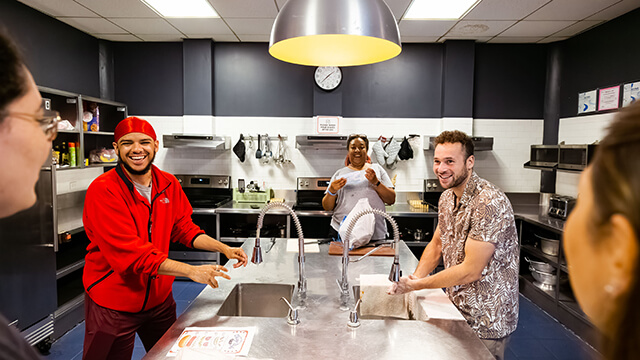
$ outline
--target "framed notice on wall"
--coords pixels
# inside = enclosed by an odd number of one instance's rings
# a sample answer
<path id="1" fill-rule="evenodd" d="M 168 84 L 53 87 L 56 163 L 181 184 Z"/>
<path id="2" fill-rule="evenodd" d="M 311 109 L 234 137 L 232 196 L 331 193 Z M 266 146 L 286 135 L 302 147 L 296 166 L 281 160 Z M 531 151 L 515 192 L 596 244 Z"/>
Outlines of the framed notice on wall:
<path id="1" fill-rule="evenodd" d="M 317 134 L 336 134 L 339 132 L 339 128 L 340 116 L 316 116 L 316 130 Z"/>
<path id="2" fill-rule="evenodd" d="M 622 105 L 623 107 L 629 105 L 634 102 L 639 98 L 640 94 L 640 82 L 634 82 L 630 83 L 624 84 L 623 89 L 623 101 Z"/>
<path id="3" fill-rule="evenodd" d="M 615 109 L 619 107 L 619 95 L 620 85 L 612 87 L 607 88 L 599 89 L 599 98 L 598 109 L 599 111 Z"/>
<path id="4" fill-rule="evenodd" d="M 597 94 L 596 90 L 594 90 L 578 94 L 579 95 L 578 114 L 586 113 L 596 111 L 596 98 Z"/>

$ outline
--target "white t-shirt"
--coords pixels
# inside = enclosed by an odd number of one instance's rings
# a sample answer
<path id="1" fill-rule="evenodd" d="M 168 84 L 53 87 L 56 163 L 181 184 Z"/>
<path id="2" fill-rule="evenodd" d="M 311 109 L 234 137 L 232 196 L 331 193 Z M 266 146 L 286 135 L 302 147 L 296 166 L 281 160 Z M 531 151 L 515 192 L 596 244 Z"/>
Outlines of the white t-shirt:
<path id="1" fill-rule="evenodd" d="M 372 184 L 366 179 L 365 174 L 366 169 L 358 171 L 345 167 L 340 169 L 332 176 L 331 182 L 342 177 L 347 179 L 346 185 L 337 192 L 337 197 L 331 224 L 334 229 L 338 231 L 341 223 L 353 208 L 360 198 L 367 198 L 372 208 L 376 209 L 385 210 L 385 205 Z M 387 230 L 385 218 L 379 215 L 375 215 L 376 219 L 376 227 L 373 235 L 372 240 L 378 240 L 385 239 L 387 235 Z M 381 183 L 390 188 L 394 186 L 393 185 L 390 178 L 384 169 L 378 164 L 369 164 L 376 174 L 376 176 Z"/>
<path id="2" fill-rule="evenodd" d="M 149 186 L 145 186 L 138 183 L 134 181 L 132 181 L 135 187 L 139 193 L 149 201 L 149 205 L 151 203 L 152 181 Z"/>

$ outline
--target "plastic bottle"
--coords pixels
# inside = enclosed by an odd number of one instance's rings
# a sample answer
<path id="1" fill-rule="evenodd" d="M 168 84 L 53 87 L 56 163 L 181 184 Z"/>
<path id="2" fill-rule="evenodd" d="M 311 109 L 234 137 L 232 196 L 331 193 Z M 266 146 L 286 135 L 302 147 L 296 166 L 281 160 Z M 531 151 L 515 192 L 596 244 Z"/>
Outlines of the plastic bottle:
<path id="1" fill-rule="evenodd" d="M 61 166 L 69 165 L 69 158 L 68 147 L 66 142 L 63 142 L 61 146 L 60 153 L 61 160 L 60 163 Z"/>
<path id="2" fill-rule="evenodd" d="M 75 167 L 77 166 L 76 151 L 76 147 L 74 142 L 69 142 L 69 164 L 71 167 Z"/>
<path id="3" fill-rule="evenodd" d="M 53 156 L 55 163 L 56 167 L 59 167 L 60 165 L 61 160 L 60 156 L 61 156 L 60 150 L 60 146 L 59 145 L 55 145 L 53 151 Z"/>

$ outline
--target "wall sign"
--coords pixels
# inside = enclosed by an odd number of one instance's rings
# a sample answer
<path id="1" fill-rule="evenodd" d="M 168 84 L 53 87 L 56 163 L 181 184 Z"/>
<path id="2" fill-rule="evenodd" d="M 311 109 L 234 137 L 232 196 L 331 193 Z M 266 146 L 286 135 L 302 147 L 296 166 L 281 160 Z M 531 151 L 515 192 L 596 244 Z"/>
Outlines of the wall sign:
<path id="1" fill-rule="evenodd" d="M 580 93 L 579 94 L 578 114 L 592 112 L 596 110 L 596 89 L 588 92 Z"/>
<path id="2" fill-rule="evenodd" d="M 316 130 L 318 134 L 337 134 L 339 131 L 339 124 L 340 116 L 316 116 Z"/>
<path id="3" fill-rule="evenodd" d="M 617 109 L 619 106 L 619 95 L 620 85 L 612 87 L 607 88 L 599 89 L 599 103 L 598 110 L 600 111 L 604 110 Z"/>
<path id="4" fill-rule="evenodd" d="M 634 102 L 639 98 L 640 94 L 640 82 L 634 82 L 630 83 L 624 84 L 623 89 L 623 102 L 622 107 L 629 105 Z"/>

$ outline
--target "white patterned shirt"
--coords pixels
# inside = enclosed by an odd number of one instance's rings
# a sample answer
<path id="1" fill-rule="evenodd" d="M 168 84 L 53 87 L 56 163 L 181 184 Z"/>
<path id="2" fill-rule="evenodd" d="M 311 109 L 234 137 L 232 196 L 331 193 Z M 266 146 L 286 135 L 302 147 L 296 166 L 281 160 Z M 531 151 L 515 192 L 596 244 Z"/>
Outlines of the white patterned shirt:
<path id="1" fill-rule="evenodd" d="M 473 172 L 456 206 L 456 196 L 452 189 L 446 190 L 439 199 L 439 212 L 438 216 L 444 266 L 448 268 L 462 263 L 465 257 L 465 245 L 468 238 L 489 242 L 495 245 L 495 250 L 488 264 L 483 270 L 481 278 L 471 283 L 447 288 L 446 291 L 450 299 L 461 312 L 476 334 L 483 339 L 496 339 L 505 337 L 512 333 L 517 327 L 519 303 L 518 299 L 519 247 L 513 211 L 510 201 L 500 189 Z"/>

